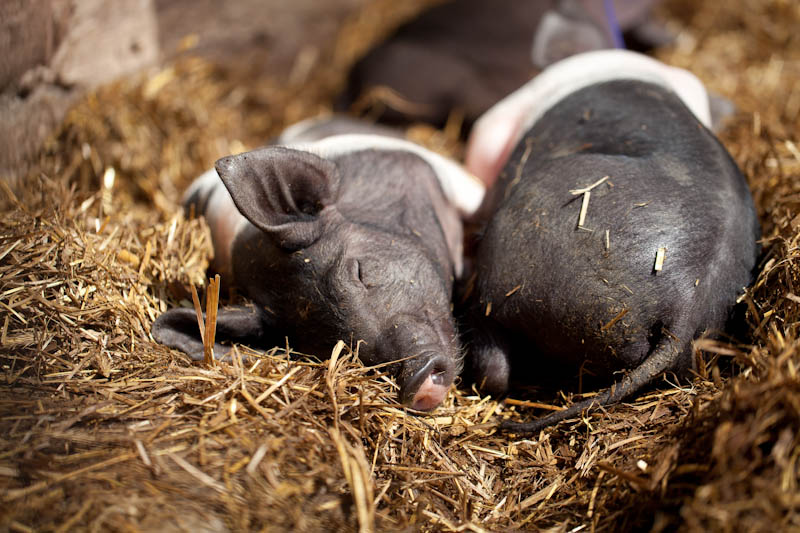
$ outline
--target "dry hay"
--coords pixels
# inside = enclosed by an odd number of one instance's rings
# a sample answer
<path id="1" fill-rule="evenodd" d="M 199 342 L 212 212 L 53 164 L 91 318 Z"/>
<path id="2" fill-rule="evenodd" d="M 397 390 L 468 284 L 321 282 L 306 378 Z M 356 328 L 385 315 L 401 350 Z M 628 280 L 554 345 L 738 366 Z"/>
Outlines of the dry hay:
<path id="1" fill-rule="evenodd" d="M 210 249 L 204 224 L 175 215 L 179 190 L 218 156 L 260 143 L 285 123 L 326 108 L 350 55 L 293 86 L 281 87 L 269 79 L 248 80 L 198 60 L 184 59 L 145 79 L 122 81 L 96 91 L 75 108 L 23 187 L 3 187 L 4 216 L 0 224 L 0 361 L 5 379 L 0 397 L 0 529 L 12 531 L 57 530 L 454 530 L 548 529 L 556 531 L 667 529 L 745 531 L 800 528 L 798 477 L 800 450 L 800 345 L 797 326 L 800 307 L 800 84 L 800 5 L 786 0 L 703 3 L 675 0 L 664 10 L 682 32 L 675 46 L 658 54 L 665 60 L 692 68 L 711 88 L 735 101 L 739 111 L 721 137 L 749 178 L 763 224 L 765 256 L 757 282 L 746 295 L 749 345 L 702 341 L 700 374 L 691 384 L 676 388 L 666 382 L 632 402 L 565 423 L 527 439 L 493 433 L 492 424 L 507 416 L 527 418 L 543 413 L 532 401 L 497 402 L 459 389 L 433 415 L 411 416 L 395 403 L 395 384 L 379 370 L 363 369 L 350 347 L 338 343 L 330 360 L 301 357 L 285 347 L 208 368 L 150 341 L 148 330 L 155 316 L 188 297 L 187 287 L 202 283 Z M 452 139 L 421 127 L 425 140 L 452 146 Z M 344 42 L 360 31 L 356 22 L 343 30 Z M 112 187 L 101 185 L 109 167 L 116 172 Z M 561 398 L 539 394 L 538 400 L 560 404 Z"/>

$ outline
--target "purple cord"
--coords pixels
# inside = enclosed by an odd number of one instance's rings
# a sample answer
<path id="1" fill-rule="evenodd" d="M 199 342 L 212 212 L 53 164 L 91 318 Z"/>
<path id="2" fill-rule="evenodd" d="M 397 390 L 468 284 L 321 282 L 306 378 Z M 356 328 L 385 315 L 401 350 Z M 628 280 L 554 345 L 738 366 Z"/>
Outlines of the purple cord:
<path id="1" fill-rule="evenodd" d="M 615 12 L 613 0 L 604 0 L 604 7 L 609 29 L 610 30 L 613 42 L 615 48 L 626 48 L 622 34 Z"/>

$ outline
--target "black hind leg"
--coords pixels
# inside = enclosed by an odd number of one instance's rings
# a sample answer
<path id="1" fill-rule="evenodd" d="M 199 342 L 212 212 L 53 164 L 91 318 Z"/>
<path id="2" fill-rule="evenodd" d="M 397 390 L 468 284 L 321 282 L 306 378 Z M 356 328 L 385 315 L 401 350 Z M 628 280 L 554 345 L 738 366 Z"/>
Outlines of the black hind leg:
<path id="1" fill-rule="evenodd" d="M 494 335 L 483 332 L 475 336 L 474 345 L 468 354 L 468 364 L 473 379 L 480 391 L 496 397 L 503 395 L 508 391 L 511 372 L 509 345 Z"/>

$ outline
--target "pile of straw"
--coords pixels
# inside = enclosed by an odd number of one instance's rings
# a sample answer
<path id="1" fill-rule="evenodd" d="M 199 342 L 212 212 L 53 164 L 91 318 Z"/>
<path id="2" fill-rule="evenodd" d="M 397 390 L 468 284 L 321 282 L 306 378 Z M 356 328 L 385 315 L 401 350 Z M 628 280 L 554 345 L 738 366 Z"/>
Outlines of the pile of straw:
<path id="1" fill-rule="evenodd" d="M 0 235 L 0 361 L 4 381 L 0 393 L 0 529 L 9 531 L 458 530 L 548 529 L 554 531 L 665 529 L 746 531 L 800 528 L 800 343 L 797 329 L 800 299 L 800 6 L 787 0 L 744 0 L 734 3 L 673 0 L 663 10 L 679 34 L 675 45 L 656 54 L 663 60 L 692 69 L 713 90 L 731 99 L 739 110 L 720 137 L 749 178 L 763 226 L 765 254 L 756 283 L 743 297 L 747 310 L 747 344 L 700 341 L 697 352 L 704 362 L 695 381 L 678 387 L 665 380 L 634 401 L 567 422 L 527 439 L 497 433 L 491 427 L 502 418 L 540 416 L 534 402 L 486 399 L 461 386 L 431 415 L 410 415 L 396 403 L 396 385 L 388 375 L 361 367 L 353 348 L 340 343 L 318 357 L 293 353 L 287 344 L 259 354 L 242 348 L 230 364 L 200 365 L 150 340 L 152 320 L 170 306 L 191 305 L 190 286 L 203 286 L 210 253 L 208 232 L 202 220 L 185 220 L 177 208 L 181 189 L 218 157 L 262 143 L 285 124 L 328 108 L 350 62 L 389 27 L 374 6 L 346 25 L 330 58 L 290 85 L 213 65 L 199 59 L 183 58 L 152 74 L 100 88 L 74 108 L 33 172 L 17 184 L 2 183 Z M 454 134 L 419 126 L 411 134 L 439 149 L 457 150 Z M 540 394 L 535 400 L 559 404 L 563 398 Z"/>

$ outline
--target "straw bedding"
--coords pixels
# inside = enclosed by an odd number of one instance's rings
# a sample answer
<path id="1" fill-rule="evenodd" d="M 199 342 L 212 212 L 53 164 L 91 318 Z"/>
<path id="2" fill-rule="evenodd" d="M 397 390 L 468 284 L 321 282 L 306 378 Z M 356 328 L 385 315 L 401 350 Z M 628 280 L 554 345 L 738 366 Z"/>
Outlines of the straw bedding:
<path id="1" fill-rule="evenodd" d="M 734 3 L 673 0 L 662 9 L 680 35 L 674 45 L 657 53 L 662 60 L 694 70 L 712 90 L 733 100 L 738 111 L 720 136 L 749 179 L 763 226 L 764 255 L 755 285 L 743 295 L 748 324 L 739 341 L 698 341 L 699 374 L 692 382 L 676 384 L 668 377 L 631 402 L 594 412 L 528 438 L 495 433 L 492 426 L 506 417 L 525 419 L 543 414 L 539 403 L 561 405 L 577 391 L 534 391 L 500 404 L 460 386 L 432 415 L 412 416 L 396 403 L 396 384 L 379 369 L 364 369 L 357 360 L 357 347 L 339 343 L 323 354 L 295 354 L 287 344 L 260 354 L 241 348 L 231 364 L 200 365 L 151 341 L 148 329 L 157 315 L 174 305 L 190 305 L 190 285 L 203 287 L 211 248 L 204 221 L 184 219 L 177 208 L 181 189 L 218 157 L 260 144 L 285 124 L 327 109 L 349 63 L 402 16 L 384 16 L 393 3 L 377 2 L 343 26 L 337 46 L 315 68 L 283 85 L 265 73 L 242 73 L 187 56 L 146 75 L 100 88 L 78 103 L 40 157 L 36 170 L 20 181 L 0 184 L 0 366 L 0 531 L 456 530 L 461 531 L 517 530 L 588 531 L 637 529 L 715 531 L 800 529 L 800 375 L 800 214 L 800 5 L 786 0 L 744 0 Z M 458 154 L 456 127 L 440 132 L 420 124 L 409 135 L 443 152 Z"/>

